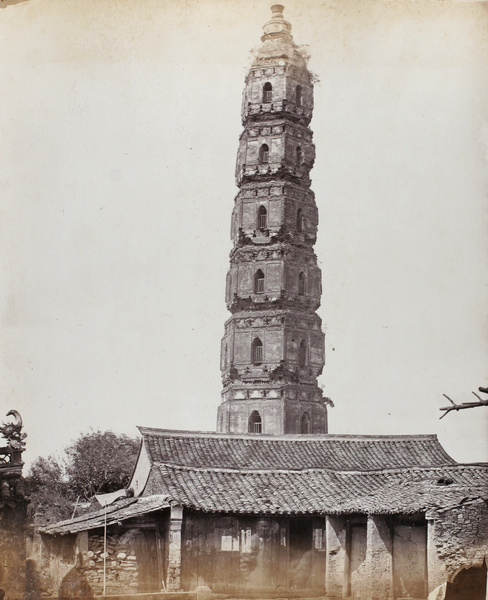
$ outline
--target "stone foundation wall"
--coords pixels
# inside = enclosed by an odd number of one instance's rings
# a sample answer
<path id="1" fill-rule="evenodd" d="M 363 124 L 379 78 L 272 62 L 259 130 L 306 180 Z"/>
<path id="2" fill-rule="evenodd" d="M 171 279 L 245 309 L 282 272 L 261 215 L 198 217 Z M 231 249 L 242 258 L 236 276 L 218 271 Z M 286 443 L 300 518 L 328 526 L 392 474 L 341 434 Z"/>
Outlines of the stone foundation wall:
<path id="1" fill-rule="evenodd" d="M 138 592 L 138 570 L 137 559 L 127 535 L 125 536 L 107 535 L 106 574 L 106 594 L 129 594 Z M 103 594 L 104 568 L 104 544 L 103 535 L 97 535 L 91 534 L 88 539 L 88 551 L 82 553 L 83 570 L 87 580 L 95 594 Z"/>
<path id="2" fill-rule="evenodd" d="M 76 569 L 78 579 L 83 579 L 90 587 L 94 595 L 102 595 L 104 583 L 104 545 L 103 532 L 82 532 L 77 535 L 58 536 L 54 537 L 46 536 L 44 543 L 40 544 L 34 557 L 41 581 L 43 595 L 56 598 L 67 577 L 71 577 Z M 106 594 L 110 595 L 139 593 L 139 572 L 134 541 L 139 530 L 134 529 L 121 534 L 110 534 L 110 529 L 107 536 L 106 575 Z"/>

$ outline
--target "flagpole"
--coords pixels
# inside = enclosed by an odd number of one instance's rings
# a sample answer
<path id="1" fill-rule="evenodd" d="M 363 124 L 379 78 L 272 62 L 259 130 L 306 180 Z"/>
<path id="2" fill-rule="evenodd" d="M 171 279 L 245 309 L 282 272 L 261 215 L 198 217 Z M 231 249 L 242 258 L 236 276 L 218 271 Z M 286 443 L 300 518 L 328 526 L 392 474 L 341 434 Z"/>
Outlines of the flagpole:
<path id="1" fill-rule="evenodd" d="M 105 504 L 104 511 L 104 543 L 103 566 L 103 595 L 106 596 L 106 565 L 107 551 L 106 553 L 107 547 L 107 504 Z"/>

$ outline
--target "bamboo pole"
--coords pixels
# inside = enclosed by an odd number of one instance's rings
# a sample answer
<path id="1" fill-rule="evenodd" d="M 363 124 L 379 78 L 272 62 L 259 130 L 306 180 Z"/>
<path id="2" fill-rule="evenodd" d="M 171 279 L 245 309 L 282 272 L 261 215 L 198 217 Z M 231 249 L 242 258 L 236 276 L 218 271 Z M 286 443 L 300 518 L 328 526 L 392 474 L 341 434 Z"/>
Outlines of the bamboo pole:
<path id="1" fill-rule="evenodd" d="M 106 569 L 107 547 L 107 506 L 105 503 L 104 512 L 104 543 L 103 566 L 103 595 L 106 596 Z"/>

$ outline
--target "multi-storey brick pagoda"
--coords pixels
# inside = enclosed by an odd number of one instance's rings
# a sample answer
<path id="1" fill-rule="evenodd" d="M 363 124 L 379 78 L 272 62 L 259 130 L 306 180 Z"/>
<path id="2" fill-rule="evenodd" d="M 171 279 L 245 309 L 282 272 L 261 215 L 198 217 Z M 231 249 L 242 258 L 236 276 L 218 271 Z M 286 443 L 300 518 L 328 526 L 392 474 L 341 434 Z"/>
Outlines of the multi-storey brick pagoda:
<path id="1" fill-rule="evenodd" d="M 232 216 L 231 234 L 234 246 L 231 252 L 226 291 L 227 306 L 232 315 L 226 323 L 221 352 L 221 368 L 223 381 L 222 402 L 218 411 L 218 432 L 247 433 L 327 433 L 327 403 L 316 381 L 324 366 L 324 336 L 317 310 L 320 304 L 321 290 L 321 275 L 313 248 L 317 235 L 318 211 L 310 185 L 310 171 L 314 163 L 315 151 L 310 126 L 313 109 L 313 82 L 303 54 L 293 42 L 290 23 L 283 19 L 283 6 L 273 5 L 271 19 L 264 27 L 263 43 L 246 79 L 242 107 L 243 132 L 240 138 L 236 169 L 236 182 L 239 188 Z"/>

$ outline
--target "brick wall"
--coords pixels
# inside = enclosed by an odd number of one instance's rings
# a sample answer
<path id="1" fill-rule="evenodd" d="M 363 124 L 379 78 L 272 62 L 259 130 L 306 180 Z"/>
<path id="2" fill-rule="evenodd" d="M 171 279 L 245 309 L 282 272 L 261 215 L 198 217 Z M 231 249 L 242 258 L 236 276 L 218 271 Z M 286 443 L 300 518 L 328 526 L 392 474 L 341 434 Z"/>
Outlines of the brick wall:
<path id="1" fill-rule="evenodd" d="M 435 522 L 435 534 L 434 541 L 437 554 L 445 567 L 449 581 L 453 580 L 457 573 L 464 569 L 482 566 L 484 560 L 488 555 L 488 502 L 478 497 L 451 508 L 437 511 Z"/>

